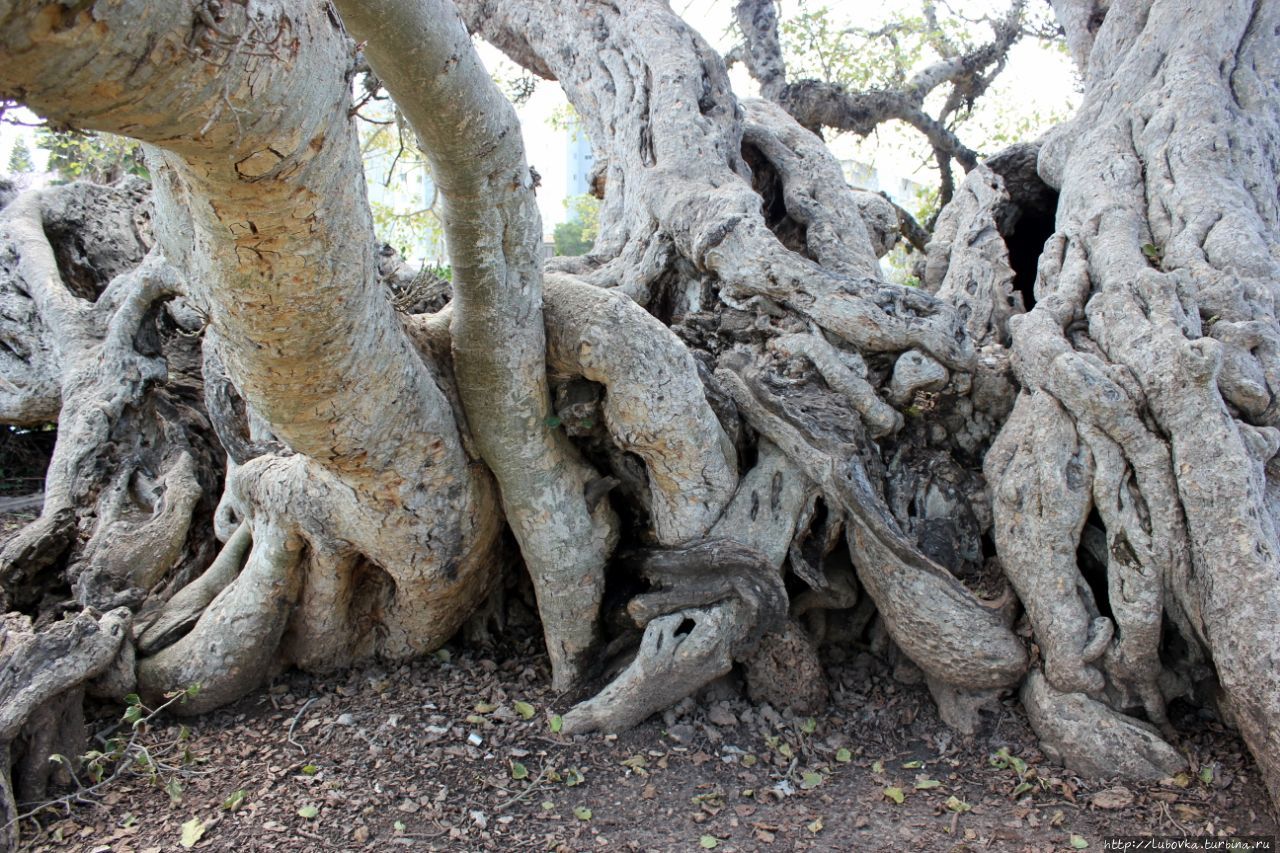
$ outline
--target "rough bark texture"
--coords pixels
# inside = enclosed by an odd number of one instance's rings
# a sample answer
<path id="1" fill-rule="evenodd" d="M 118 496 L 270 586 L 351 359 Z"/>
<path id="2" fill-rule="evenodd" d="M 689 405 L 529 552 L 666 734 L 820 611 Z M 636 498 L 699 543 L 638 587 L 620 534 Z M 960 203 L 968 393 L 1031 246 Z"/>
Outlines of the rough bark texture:
<path id="1" fill-rule="evenodd" d="M 566 731 L 625 728 L 742 665 L 753 697 L 805 708 L 826 696 L 816 644 L 863 639 L 868 622 L 924 676 L 947 722 L 968 731 L 1001 692 L 1018 691 L 1047 752 L 1080 773 L 1168 774 L 1182 762 L 1168 745 L 1166 704 L 1220 678 L 1223 712 L 1239 728 L 1280 797 L 1280 648 L 1270 627 L 1280 617 L 1274 456 L 1280 445 L 1276 316 L 1279 143 L 1276 3 L 1231 1 L 1207 16 L 1189 0 L 1055 4 L 1088 77 L 1082 113 L 1039 146 L 1023 145 L 974 168 L 939 221 L 921 289 L 886 284 L 877 261 L 897 238 L 899 215 L 884 201 L 848 188 L 827 148 L 787 111 L 781 60 L 770 66 L 771 4 L 747 4 L 767 103 L 735 99 L 721 58 L 660 0 L 618 4 L 509 0 L 441 2 L 338 3 L 436 165 L 455 276 L 451 304 L 433 315 L 404 315 L 403 271 L 376 252 L 348 112 L 357 49 L 333 8 L 279 2 L 53 5 L 0 0 L 0 89 L 63 122 L 132 135 L 152 144 L 154 227 L 135 188 L 68 187 L 18 197 L 0 211 L 0 414 L 8 423 L 60 422 L 44 513 L 0 555 L 10 614 L 4 648 L 36 668 L 3 690 L 70 710 L 87 680 L 108 693 L 202 688 L 181 710 L 196 713 L 243 696 L 282 664 L 319 670 L 435 649 L 480 606 L 505 562 L 501 534 L 509 523 L 532 578 L 558 686 L 611 670 L 617 677 L 565 716 Z M 536 263 L 539 228 L 517 129 L 469 47 L 464 24 L 536 73 L 559 80 L 585 123 L 602 169 L 602 230 L 591 255 Z M 39 649 L 62 643 L 74 665 L 41 682 Z M 17 728 L 0 732 L 11 749 L 30 714 L 5 692 Z M 1014 628 L 1024 618 L 1036 655 Z"/>
<path id="2" fill-rule="evenodd" d="M 1045 679 L 1056 691 L 1093 693 L 1117 710 L 1142 709 L 1152 722 L 1164 722 L 1163 703 L 1189 688 L 1165 676 L 1160 649 L 1162 611 L 1189 645 L 1205 644 L 1225 691 L 1231 715 L 1255 754 L 1274 796 L 1280 796 L 1280 645 L 1268 626 L 1280 615 L 1276 529 L 1266 469 L 1277 448 L 1274 286 L 1277 279 L 1277 198 L 1274 190 L 1280 150 L 1275 39 L 1280 12 L 1275 3 L 1226 3 L 1206 17 L 1194 2 L 1112 2 L 1088 55 L 1086 101 L 1075 120 L 1052 134 L 1039 158 L 1040 174 L 1060 192 L 1055 233 L 1044 249 L 1033 311 L 1010 322 L 1015 371 L 1025 390 L 985 464 L 995 500 L 997 541 L 1007 572 L 1023 599 L 1045 654 Z M 1112 614 L 1103 617 L 1074 557 L 1092 507 L 1102 525 L 1083 540 L 1105 567 L 1105 602 Z M 1078 19 L 1065 20 L 1078 56 L 1084 52 Z M 1053 584 L 1054 596 L 1034 591 Z"/>

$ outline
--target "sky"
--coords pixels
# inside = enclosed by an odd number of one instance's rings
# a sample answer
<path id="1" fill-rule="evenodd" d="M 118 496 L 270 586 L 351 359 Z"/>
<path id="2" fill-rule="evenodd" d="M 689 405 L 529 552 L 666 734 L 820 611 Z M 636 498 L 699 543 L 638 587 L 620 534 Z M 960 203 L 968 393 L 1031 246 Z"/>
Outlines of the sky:
<path id="1" fill-rule="evenodd" d="M 1068 116 L 1078 100 L 1070 61 L 1063 53 L 1045 49 L 1032 40 L 1024 40 L 1012 50 L 1008 66 L 984 101 L 1008 103 L 1026 114 Z M 567 180 L 567 133 L 551 127 L 551 117 L 567 103 L 558 86 L 545 82 L 538 85 L 531 100 L 517 108 L 529 158 L 542 177 L 539 201 L 545 232 L 549 235 L 555 224 L 566 220 L 565 191 Z M 903 144 L 904 132 L 885 127 L 866 140 L 858 141 L 846 133 L 829 142 L 838 158 L 874 164 L 883 176 L 933 183 L 922 159 Z M 673 8 L 723 54 L 733 46 L 730 28 L 734 0 L 670 0 Z M 873 29 L 894 11 L 914 11 L 919 9 L 919 0 L 879 0 L 875 3 L 840 0 L 828 3 L 834 20 Z M 32 129 L 0 123 L 0 173 L 6 170 L 14 139 L 23 135 L 39 169 L 43 169 L 48 155 L 36 148 Z M 951 7 L 968 18 L 1001 12 L 1008 0 L 950 0 Z M 516 68 L 495 49 L 483 44 L 478 46 L 485 65 L 499 77 L 514 77 Z M 740 96 L 755 96 L 758 89 L 740 63 L 730 71 L 734 91 Z M 782 16 L 795 12 L 799 0 L 780 0 Z M 970 144 L 981 149 L 983 140 L 965 139 Z M 29 122 L 35 118 L 24 111 L 17 116 Z M 818 0 L 810 0 L 810 10 L 824 5 Z"/>

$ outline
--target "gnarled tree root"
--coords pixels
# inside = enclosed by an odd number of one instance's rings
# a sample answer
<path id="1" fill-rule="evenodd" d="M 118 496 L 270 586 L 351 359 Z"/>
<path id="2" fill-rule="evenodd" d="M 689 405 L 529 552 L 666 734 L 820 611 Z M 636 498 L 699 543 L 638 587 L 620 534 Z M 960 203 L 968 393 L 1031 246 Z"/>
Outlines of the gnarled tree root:
<path id="1" fill-rule="evenodd" d="M 1032 727 L 1040 741 L 1041 748 L 1049 758 L 1086 777 L 1099 778 L 1119 777 L 1152 781 L 1168 777 L 1185 768 L 1186 760 L 1163 740 L 1154 728 L 1116 711 L 1080 692 L 1059 692 L 1040 671 L 1036 670 L 1029 674 L 1021 692 L 1021 699 Z"/>
<path id="2" fill-rule="evenodd" d="M 270 524 L 259 522 L 254 530 L 252 551 L 243 570 L 205 609 L 189 634 L 156 654 L 139 661 L 138 679 L 141 696 L 148 702 L 162 701 L 165 692 L 199 686 L 198 694 L 174 708 L 176 713 L 194 716 L 237 699 L 260 684 L 275 663 L 275 655 L 269 651 L 277 648 L 299 589 L 299 566 L 302 544 L 300 538 Z"/>
<path id="3" fill-rule="evenodd" d="M 1007 628 L 997 610 L 983 606 L 958 580 L 923 554 L 903 534 L 871 486 L 861 460 L 852 448 L 837 449 L 838 456 L 814 446 L 799 428 L 771 410 L 760 397 L 769 393 L 759 384 L 723 368 L 715 374 L 750 424 L 774 443 L 848 515 L 848 542 L 859 579 L 877 605 L 894 640 L 930 677 L 969 689 L 1011 687 L 1017 683 L 1027 667 L 1027 653 L 1019 639 Z"/>
<path id="4" fill-rule="evenodd" d="M 98 617 L 90 609 L 35 633 L 26 617 L 16 614 L 5 615 L 0 630 L 0 763 L 0 841 L 7 850 L 15 849 L 18 838 L 16 799 L 28 801 L 42 799 L 49 776 L 57 767 L 48 761 L 52 751 L 75 757 L 83 751 L 85 735 L 81 710 L 84 685 L 110 667 L 127 641 L 131 616 L 127 609 L 120 608 Z"/>
<path id="5" fill-rule="evenodd" d="M 734 664 L 732 648 L 739 639 L 748 608 L 743 602 L 732 599 L 709 607 L 681 611 L 654 619 L 646 626 L 641 644 L 632 663 L 596 696 L 577 705 L 564 716 L 563 732 L 618 731 L 637 725 L 652 714 L 674 704 L 711 681 L 728 673 Z M 693 623 L 688 631 L 681 630 L 686 623 Z"/>
<path id="6" fill-rule="evenodd" d="M 707 540 L 680 549 L 639 552 L 626 556 L 629 563 L 657 588 L 632 600 L 627 611 L 645 631 L 633 662 L 598 695 L 576 706 L 565 717 L 565 731 L 621 730 L 634 725 L 727 673 L 735 660 L 752 654 L 764 633 L 777 629 L 786 618 L 786 591 L 776 567 L 761 553 L 732 540 Z"/>
<path id="7" fill-rule="evenodd" d="M 152 654 L 175 641 L 181 633 L 193 625 L 216 596 L 237 577 L 252 542 L 250 523 L 242 522 L 224 546 L 215 560 L 198 578 L 177 592 L 148 624 L 142 626 L 136 640 L 137 650 L 144 654 Z"/>

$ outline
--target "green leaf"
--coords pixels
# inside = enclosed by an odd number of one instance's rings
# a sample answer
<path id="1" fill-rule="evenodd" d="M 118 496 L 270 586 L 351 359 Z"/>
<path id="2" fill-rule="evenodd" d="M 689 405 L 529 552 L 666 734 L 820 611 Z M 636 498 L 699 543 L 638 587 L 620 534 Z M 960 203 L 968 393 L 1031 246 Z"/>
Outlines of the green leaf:
<path id="1" fill-rule="evenodd" d="M 753 766 L 759 761 L 755 754 L 749 753 L 744 755 L 743 755 L 740 761 L 743 766 L 749 768 Z"/>
<path id="2" fill-rule="evenodd" d="M 135 693 L 130 693 L 125 698 L 126 705 L 141 705 L 141 700 L 139 695 Z"/>
<path id="3" fill-rule="evenodd" d="M 971 806 L 966 802 L 953 795 L 949 797 L 945 804 L 946 808 L 953 812 L 960 813 L 971 811 Z"/>
<path id="4" fill-rule="evenodd" d="M 192 848 L 203 836 L 205 831 L 205 827 L 198 817 L 194 817 L 181 825 L 181 846 L 185 848 Z"/>
<path id="5" fill-rule="evenodd" d="M 222 804 L 222 809 L 233 812 L 241 805 L 246 795 L 246 789 L 238 789 L 226 798 Z"/>
<path id="6" fill-rule="evenodd" d="M 123 717 L 123 721 L 132 725 L 136 726 L 141 722 L 143 714 L 141 706 L 137 705 L 131 705 L 127 707 Z"/>
<path id="7" fill-rule="evenodd" d="M 200 684 L 196 683 L 191 685 L 186 689 L 185 694 L 186 698 L 195 698 L 199 693 L 201 689 Z"/>
<path id="8" fill-rule="evenodd" d="M 394 831 L 398 834 L 403 834 L 406 830 L 406 825 L 400 820 L 396 820 L 393 825 Z"/>
<path id="9" fill-rule="evenodd" d="M 314 819 L 318 814 L 318 808 L 313 805 L 307 805 L 298 809 L 297 814 L 305 819 Z"/>
<path id="10" fill-rule="evenodd" d="M 820 816 L 813 821 L 806 825 L 807 830 L 815 835 L 818 833 L 825 827 Z"/>
<path id="11" fill-rule="evenodd" d="M 809 717 L 804 720 L 801 729 L 805 734 L 813 734 L 816 730 L 817 723 L 815 718 Z"/>
<path id="12" fill-rule="evenodd" d="M 1027 782 L 1020 782 L 1013 790 L 1011 794 L 1014 798 L 1016 798 L 1027 792 L 1032 790 L 1034 786 Z"/>
<path id="13" fill-rule="evenodd" d="M 571 767 L 566 769 L 564 776 L 565 784 L 569 787 L 573 787 L 583 783 L 585 778 L 581 771 L 576 767 Z"/>
<path id="14" fill-rule="evenodd" d="M 1213 783 L 1215 775 L 1213 765 L 1205 765 L 1201 767 L 1198 776 L 1199 780 L 1206 785 L 1210 785 Z"/>
<path id="15" fill-rule="evenodd" d="M 842 748 L 837 749 L 835 756 L 835 761 L 842 763 L 847 763 L 851 761 L 852 756 L 850 751 L 846 748 Z"/>
<path id="16" fill-rule="evenodd" d="M 794 757 L 794 752 L 789 744 L 783 743 L 778 747 L 778 751 L 781 756 L 789 759 Z"/>
<path id="17" fill-rule="evenodd" d="M 487 714 L 491 713 L 497 709 L 497 705 L 490 703 L 477 703 L 474 707 L 474 711 L 478 714 Z"/>
<path id="18" fill-rule="evenodd" d="M 574 808 L 573 812 L 576 818 L 582 821 L 590 821 L 593 815 L 593 814 L 590 808 L 579 806 Z"/>
<path id="19" fill-rule="evenodd" d="M 621 762 L 622 766 L 627 767 L 634 770 L 644 768 L 648 765 L 643 755 L 635 755 Z"/>
<path id="20" fill-rule="evenodd" d="M 702 835 L 699 840 L 700 847 L 707 849 L 713 849 L 717 847 L 719 843 L 719 839 L 711 835 Z"/>
<path id="21" fill-rule="evenodd" d="M 172 778 L 165 784 L 164 788 L 170 799 L 171 803 L 176 805 L 182 801 L 182 785 L 176 778 Z"/>
<path id="22" fill-rule="evenodd" d="M 1073 833 L 1070 837 L 1070 846 L 1079 850 L 1088 848 L 1089 844 L 1087 840 L 1081 836 Z"/>
<path id="23" fill-rule="evenodd" d="M 544 419 L 544 424 L 550 428 L 555 428 L 561 425 L 561 420 L 558 416 L 552 415 Z"/>
<path id="24" fill-rule="evenodd" d="M 923 766 L 921 761 L 917 760 L 913 760 L 905 763 L 901 766 L 905 769 L 918 769 Z"/>
<path id="25" fill-rule="evenodd" d="M 312 764 L 306 764 L 301 769 L 302 774 L 309 776 L 315 776 L 319 771 L 319 766 Z"/>
<path id="26" fill-rule="evenodd" d="M 900 788 L 891 786 L 892 787 L 886 787 L 883 792 L 884 796 L 898 804 L 902 804 L 905 800 L 905 795 Z"/>
<path id="27" fill-rule="evenodd" d="M 883 773 L 884 769 L 883 761 L 877 760 L 872 763 L 871 768 L 871 772 L 878 774 Z"/>
<path id="28" fill-rule="evenodd" d="M 452 656 L 449 650 L 442 648 L 435 651 L 434 656 L 440 661 L 446 663 L 450 661 Z"/>
<path id="29" fill-rule="evenodd" d="M 801 788 L 805 790 L 810 790 L 817 787 L 822 784 L 824 777 L 819 773 L 807 771 L 802 774 Z"/>
<path id="30" fill-rule="evenodd" d="M 549 723 L 551 731 L 554 733 L 560 733 L 563 727 L 563 720 L 562 716 L 557 714 L 552 716 Z"/>
<path id="31" fill-rule="evenodd" d="M 512 779 L 517 780 L 527 779 L 529 777 L 529 773 L 525 765 L 519 762 L 511 762 L 510 769 Z"/>
<path id="32" fill-rule="evenodd" d="M 527 720 L 532 719 L 536 712 L 534 706 L 524 701 L 518 701 L 514 703 L 514 708 L 517 713 L 522 719 Z"/>
<path id="33" fill-rule="evenodd" d="M 554 810 L 555 806 L 554 802 L 548 800 L 541 803 L 541 808 L 545 811 L 549 811 Z"/>
<path id="34" fill-rule="evenodd" d="M 914 786 L 916 790 L 927 790 L 940 787 L 941 783 L 940 781 L 932 779 L 921 779 L 916 782 Z"/>

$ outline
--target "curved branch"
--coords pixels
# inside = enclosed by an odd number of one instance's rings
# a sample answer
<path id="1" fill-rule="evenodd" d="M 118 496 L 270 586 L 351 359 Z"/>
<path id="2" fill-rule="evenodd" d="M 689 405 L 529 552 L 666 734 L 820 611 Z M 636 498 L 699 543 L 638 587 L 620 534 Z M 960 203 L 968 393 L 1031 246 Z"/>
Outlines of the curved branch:
<path id="1" fill-rule="evenodd" d="M 1009 50 L 1020 36 L 1025 0 L 1014 0 L 1004 17 L 993 24 L 993 40 L 961 55 L 947 46 L 942 59 L 914 74 L 900 90 L 869 90 L 855 93 L 834 82 L 806 79 L 787 83 L 778 33 L 778 18 L 774 0 L 740 0 L 734 13 L 746 40 L 742 53 L 753 77 L 760 83 L 762 94 L 791 113 L 803 127 L 816 131 L 825 126 L 866 137 L 881 123 L 894 119 L 906 122 L 923 134 L 940 157 L 957 160 L 967 172 L 977 164 L 977 154 L 965 145 L 944 123 L 946 112 L 939 119 L 928 114 L 922 105 L 929 94 L 942 85 L 949 83 L 968 100 L 975 98 L 1001 69 Z M 995 65 L 996 71 L 986 76 L 982 71 Z"/>
<path id="2" fill-rule="evenodd" d="M 481 64 L 451 4 L 437 0 L 391 0 L 374 4 L 339 0 L 337 4 L 350 28 L 367 43 L 365 56 L 418 132 L 444 203 L 443 216 L 454 274 L 452 345 L 459 393 L 480 453 L 499 481 L 503 505 L 535 583 L 557 686 L 564 689 L 581 674 L 582 658 L 595 641 L 595 613 L 603 594 L 603 566 L 611 546 L 612 524 L 606 503 L 593 514 L 583 497 L 590 471 L 550 421 L 552 411 L 544 361 L 545 335 L 542 320 L 541 225 L 515 114 Z"/>
<path id="3" fill-rule="evenodd" d="M 777 9 L 773 0 L 739 0 L 734 11 L 736 21 L 745 37 L 744 47 L 746 64 L 750 72 L 760 85 L 762 97 L 773 101 L 778 100 L 786 87 L 786 69 L 779 38 Z"/>
<path id="4" fill-rule="evenodd" d="M 736 452 L 707 401 L 692 356 L 672 331 L 625 296 L 562 276 L 548 275 L 544 310 L 548 335 L 548 364 L 556 372 L 580 376 L 605 385 L 607 392 L 603 407 L 606 425 L 620 449 L 639 454 L 647 466 L 653 528 L 658 542 L 674 546 L 705 535 L 727 506 L 737 484 Z"/>

